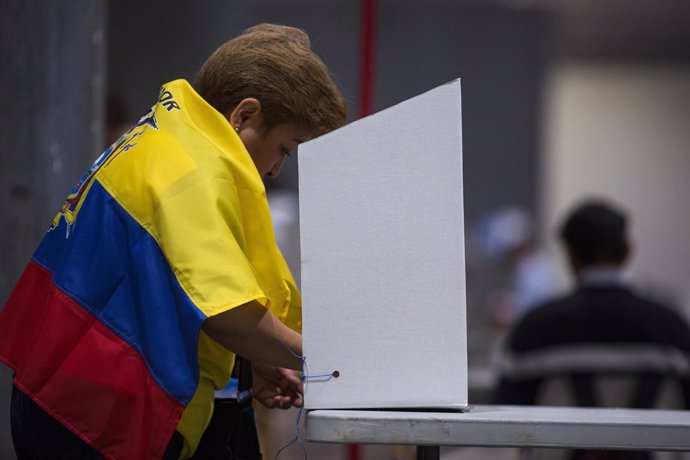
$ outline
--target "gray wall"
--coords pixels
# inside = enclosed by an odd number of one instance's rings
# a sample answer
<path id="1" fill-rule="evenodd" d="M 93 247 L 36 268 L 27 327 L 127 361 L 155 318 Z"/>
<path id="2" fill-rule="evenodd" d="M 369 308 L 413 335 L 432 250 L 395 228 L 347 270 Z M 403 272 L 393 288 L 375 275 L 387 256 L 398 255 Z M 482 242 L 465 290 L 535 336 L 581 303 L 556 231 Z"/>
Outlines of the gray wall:
<path id="1" fill-rule="evenodd" d="M 466 218 L 471 221 L 490 207 L 510 203 L 535 211 L 536 184 L 538 107 L 542 78 L 548 59 L 549 15 L 544 12 L 513 9 L 488 2 L 446 1 L 384 1 L 379 1 L 375 98 L 375 109 L 380 110 L 458 77 L 463 79 L 463 95 L 466 201 Z M 205 58 L 220 44 L 245 28 L 259 22 L 277 22 L 301 27 L 310 34 L 314 48 L 330 68 L 350 104 L 351 119 L 357 115 L 357 87 L 359 24 L 359 2 L 344 0 L 283 2 L 262 0 L 185 2 L 180 0 L 144 2 L 121 0 L 110 4 L 109 37 L 110 50 L 108 80 L 110 89 L 125 103 L 132 118 L 143 113 L 154 100 L 161 84 L 176 78 L 191 79 Z M 280 185 L 296 187 L 296 165 L 294 161 L 287 169 Z"/>
<path id="2" fill-rule="evenodd" d="M 0 305 L 4 305 L 10 291 L 71 186 L 85 169 L 89 160 L 102 144 L 103 108 L 105 2 L 93 0 L 4 0 L 0 5 L 0 97 L 2 105 L 0 112 L 0 206 L 3 214 L 3 224 L 0 228 L 0 253 L 3 259 L 0 268 Z M 11 372 L 0 364 L 0 459 L 14 459 L 9 428 L 9 398 L 11 386 Z"/>

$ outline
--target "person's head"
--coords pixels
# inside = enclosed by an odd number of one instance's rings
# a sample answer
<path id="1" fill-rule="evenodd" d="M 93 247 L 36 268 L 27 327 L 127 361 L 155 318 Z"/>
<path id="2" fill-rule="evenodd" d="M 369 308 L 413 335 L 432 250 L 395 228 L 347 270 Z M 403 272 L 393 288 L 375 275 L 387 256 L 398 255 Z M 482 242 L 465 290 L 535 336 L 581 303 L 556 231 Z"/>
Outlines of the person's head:
<path id="1" fill-rule="evenodd" d="M 298 28 L 278 24 L 266 23 L 261 23 L 248 28 L 243 31 L 243 35 L 256 34 L 260 34 L 265 37 L 268 34 L 272 34 L 276 35 L 278 39 L 283 40 L 291 41 L 296 44 L 305 48 L 310 49 L 311 45 L 310 39 L 304 31 Z"/>
<path id="2" fill-rule="evenodd" d="M 220 46 L 201 67 L 193 83 L 194 88 L 208 103 L 225 116 L 241 138 L 261 175 L 275 177 L 279 172 L 285 157 L 295 150 L 298 144 L 342 126 L 346 120 L 346 105 L 323 62 L 309 48 L 310 43 L 307 34 L 296 28 L 272 24 L 261 24 L 245 30 L 242 34 Z"/>
<path id="3" fill-rule="evenodd" d="M 594 266 L 602 266 L 621 267 L 627 260 L 630 250 L 627 232 L 627 217 L 623 211 L 610 204 L 600 201 L 591 200 L 583 203 L 576 207 L 566 219 L 561 227 L 560 235 L 567 249 L 572 269 L 577 274 L 583 269 Z"/>

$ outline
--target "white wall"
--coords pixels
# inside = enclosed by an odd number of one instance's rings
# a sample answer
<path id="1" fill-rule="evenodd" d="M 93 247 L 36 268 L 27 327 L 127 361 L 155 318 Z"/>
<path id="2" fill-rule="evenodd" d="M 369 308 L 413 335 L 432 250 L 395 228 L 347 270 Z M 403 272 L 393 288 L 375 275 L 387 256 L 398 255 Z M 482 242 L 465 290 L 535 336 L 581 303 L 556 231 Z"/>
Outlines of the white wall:
<path id="1" fill-rule="evenodd" d="M 542 208 L 546 229 L 552 244 L 555 227 L 574 203 L 583 197 L 595 195 L 607 197 L 626 207 L 632 217 L 632 232 L 636 247 L 631 272 L 641 286 L 657 296 L 666 297 L 690 311 L 690 66 L 571 63 L 554 65 L 546 91 L 545 124 Z"/>

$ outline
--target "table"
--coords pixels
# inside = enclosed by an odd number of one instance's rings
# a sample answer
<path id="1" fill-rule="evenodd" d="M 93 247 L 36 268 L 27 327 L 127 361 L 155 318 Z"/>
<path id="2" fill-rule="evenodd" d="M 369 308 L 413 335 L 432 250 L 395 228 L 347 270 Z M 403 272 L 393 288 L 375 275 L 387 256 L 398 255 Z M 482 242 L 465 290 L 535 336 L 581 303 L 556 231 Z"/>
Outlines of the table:
<path id="1" fill-rule="evenodd" d="M 418 460 L 438 460 L 441 446 L 525 447 L 588 448 L 598 449 L 661 450 L 690 451 L 690 411 L 560 407 L 472 405 L 467 412 L 367 410 L 313 410 L 306 413 L 306 439 L 316 442 L 378 444 L 414 444 L 418 446 Z"/>

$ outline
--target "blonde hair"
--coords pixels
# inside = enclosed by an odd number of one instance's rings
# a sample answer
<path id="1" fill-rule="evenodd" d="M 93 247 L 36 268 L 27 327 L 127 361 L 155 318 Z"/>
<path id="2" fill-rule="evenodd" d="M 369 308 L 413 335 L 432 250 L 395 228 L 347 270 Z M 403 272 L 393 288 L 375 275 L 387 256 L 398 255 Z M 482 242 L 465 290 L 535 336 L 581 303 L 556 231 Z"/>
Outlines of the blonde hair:
<path id="1" fill-rule="evenodd" d="M 340 92 L 332 80 L 327 68 L 317 55 L 310 50 L 309 37 L 302 30 L 287 26 L 272 24 L 260 24 L 245 30 L 242 34 L 220 46 L 204 63 L 196 76 L 193 85 L 196 91 L 211 105 L 223 114 L 228 115 L 241 100 L 253 97 L 260 102 L 266 133 L 277 124 L 288 123 L 307 129 L 315 136 L 334 130 L 345 123 L 347 110 L 345 102 Z"/>

